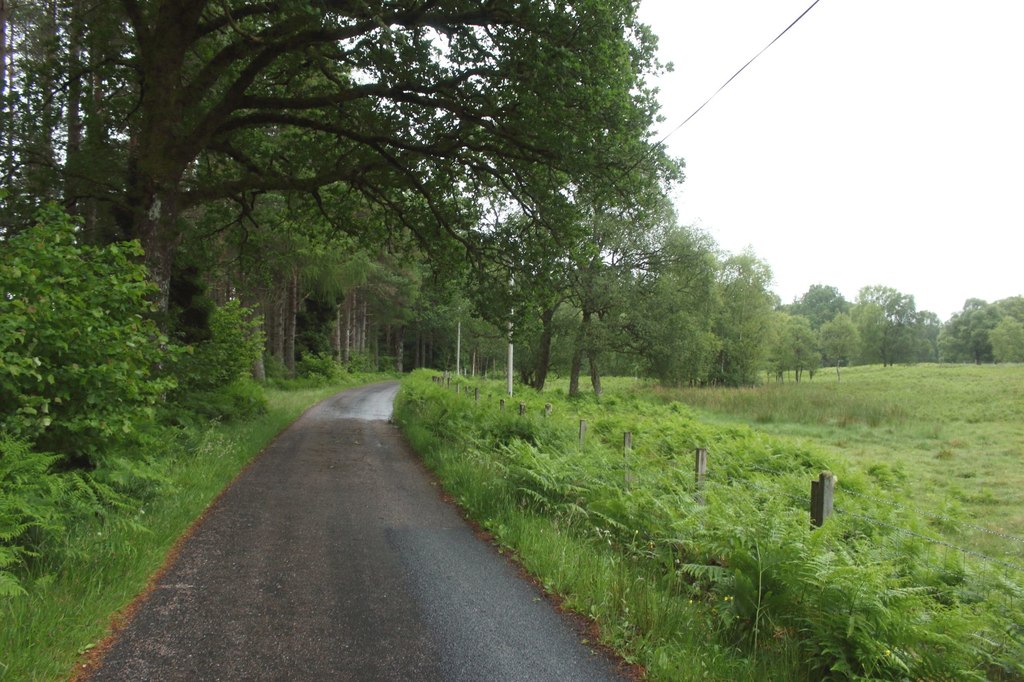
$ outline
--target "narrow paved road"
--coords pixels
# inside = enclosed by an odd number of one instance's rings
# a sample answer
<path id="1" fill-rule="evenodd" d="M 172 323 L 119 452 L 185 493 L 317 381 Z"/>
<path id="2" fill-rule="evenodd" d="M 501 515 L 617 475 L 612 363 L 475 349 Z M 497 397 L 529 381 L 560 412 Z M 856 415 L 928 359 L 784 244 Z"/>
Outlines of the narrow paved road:
<path id="1" fill-rule="evenodd" d="M 398 385 L 390 383 L 350 390 L 318 404 L 291 427 L 239 477 L 214 506 L 108 652 L 92 680 L 314 680 L 619 681 L 614 663 L 579 643 L 580 635 L 494 548 L 480 540 L 445 501 L 388 419 Z"/>

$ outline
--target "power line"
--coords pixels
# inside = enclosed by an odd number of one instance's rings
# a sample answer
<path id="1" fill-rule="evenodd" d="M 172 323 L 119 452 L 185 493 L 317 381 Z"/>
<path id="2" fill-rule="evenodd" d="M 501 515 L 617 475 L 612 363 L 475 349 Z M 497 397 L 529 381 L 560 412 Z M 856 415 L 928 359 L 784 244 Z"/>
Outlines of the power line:
<path id="1" fill-rule="evenodd" d="M 693 118 L 723 90 L 759 57 L 773 45 L 817 5 L 820 0 L 816 0 L 810 5 L 780 33 L 769 43 L 756 54 L 716 90 L 711 96 L 683 121 L 667 134 L 659 141 L 657 146 L 661 145 L 672 135 L 680 129 Z"/>

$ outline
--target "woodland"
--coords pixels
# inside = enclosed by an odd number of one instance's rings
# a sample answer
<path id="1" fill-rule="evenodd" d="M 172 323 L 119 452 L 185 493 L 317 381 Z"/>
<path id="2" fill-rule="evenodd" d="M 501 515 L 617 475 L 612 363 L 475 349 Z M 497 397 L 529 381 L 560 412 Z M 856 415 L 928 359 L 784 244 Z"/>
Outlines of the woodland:
<path id="1" fill-rule="evenodd" d="M 226 445 L 216 429 L 274 412 L 284 389 L 326 390 L 375 372 L 454 371 L 483 380 L 504 376 L 509 345 L 514 346 L 514 381 L 539 391 L 556 383 L 576 406 L 598 404 L 609 376 L 631 376 L 686 390 L 812 380 L 819 371 L 843 383 L 843 368 L 855 365 L 1024 362 L 1024 296 L 993 302 L 971 299 L 949 321 L 916 307 L 913 295 L 876 283 L 849 301 L 834 287 L 818 283 L 789 304 L 772 293 L 772 268 L 753 252 L 726 253 L 704 231 L 678 224 L 669 195 L 684 178 L 684 160 L 669 157 L 653 132 L 660 110 L 650 78 L 668 67 L 657 61 L 655 32 L 638 21 L 636 0 L 486 0 L 0 0 L 0 597 L 11 610 L 50 589 L 54 579 L 100 554 L 131 557 L 148 528 L 140 515 L 198 488 L 198 466 L 216 466 Z M 99 542 L 115 527 L 122 531 L 123 551 L 97 550 L 68 536 Z M 205 482 L 211 496 L 231 478 L 226 469 Z M 17 641 L 47 640 L 46 627 Z M 197 497 L 193 516 L 209 502 Z"/>

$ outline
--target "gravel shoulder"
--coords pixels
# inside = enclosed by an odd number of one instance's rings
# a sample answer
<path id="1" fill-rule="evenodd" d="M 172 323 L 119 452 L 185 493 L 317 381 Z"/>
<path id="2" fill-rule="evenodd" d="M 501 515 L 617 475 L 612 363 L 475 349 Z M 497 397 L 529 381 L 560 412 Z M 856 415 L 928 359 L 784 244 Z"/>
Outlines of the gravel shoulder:
<path id="1" fill-rule="evenodd" d="M 388 420 L 398 384 L 391 382 L 346 391 L 318 404 L 290 427 L 239 476 L 203 518 L 108 650 L 90 680 L 538 680 L 579 681 L 623 680 L 615 661 L 579 642 L 583 636 L 510 562 L 476 534 L 442 498 L 436 484 Z"/>

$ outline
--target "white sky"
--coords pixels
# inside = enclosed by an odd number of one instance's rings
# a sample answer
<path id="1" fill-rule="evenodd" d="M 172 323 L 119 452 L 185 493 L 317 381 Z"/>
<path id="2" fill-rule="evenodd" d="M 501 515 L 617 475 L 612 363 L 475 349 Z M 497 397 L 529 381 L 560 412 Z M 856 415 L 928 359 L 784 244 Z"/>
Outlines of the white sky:
<path id="1" fill-rule="evenodd" d="M 915 296 L 918 309 L 936 312 L 944 322 L 971 297 L 992 301 L 1024 293 L 1021 260 L 1024 255 L 1024 0 L 823 0 L 667 142 L 670 154 L 685 158 L 687 178 L 674 198 L 681 224 L 702 227 L 727 251 L 735 253 L 749 247 L 773 268 L 776 292 L 786 304 L 815 284 L 834 285 L 852 302 L 863 285 L 882 284 Z M 810 5 L 812 0 L 641 0 L 640 17 L 660 38 L 660 60 L 674 63 L 675 70 L 658 81 L 663 116 L 662 136 L 677 126 L 734 73 Z"/>

